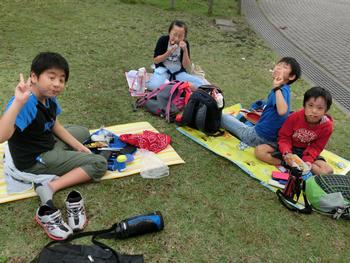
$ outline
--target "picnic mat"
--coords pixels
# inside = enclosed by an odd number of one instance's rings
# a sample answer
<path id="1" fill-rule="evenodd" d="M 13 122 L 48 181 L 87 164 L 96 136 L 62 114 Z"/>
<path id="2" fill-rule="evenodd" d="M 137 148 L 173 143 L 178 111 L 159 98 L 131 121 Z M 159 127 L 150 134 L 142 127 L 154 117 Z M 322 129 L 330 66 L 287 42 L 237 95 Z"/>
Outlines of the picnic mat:
<path id="1" fill-rule="evenodd" d="M 37 196 L 33 188 L 27 191 L 21 193 L 11 194 L 7 194 L 7 188 L 6 181 L 4 177 L 3 164 L 4 144 L 0 144 L 0 203 L 3 203 L 13 201 L 30 197 Z M 133 133 L 141 133 L 145 130 L 157 131 L 150 123 L 146 122 L 138 122 L 134 123 L 120 125 L 117 125 L 109 127 L 104 128 L 118 135 L 122 134 Z M 103 180 L 119 178 L 139 173 L 140 172 L 141 164 L 140 159 L 138 151 L 135 155 L 135 160 L 127 164 L 126 170 L 122 172 L 114 171 L 108 171 L 102 179 Z M 169 144 L 168 147 L 156 155 L 161 159 L 168 165 L 181 164 L 185 162 L 182 159 Z"/>
<path id="2" fill-rule="evenodd" d="M 246 147 L 246 145 L 241 143 L 239 139 L 238 139 L 227 131 L 221 136 L 216 137 L 208 136 L 197 130 L 187 127 L 178 127 L 177 130 L 181 133 L 214 153 L 227 159 L 235 164 L 250 176 L 259 181 L 262 185 L 275 192 L 278 188 L 272 186 L 268 183 L 271 178 L 272 171 L 276 171 L 278 170 L 275 166 L 267 164 L 255 158 L 253 147 Z M 347 160 L 325 149 L 321 154 L 326 160 L 329 165 L 333 168 L 335 174 L 341 174 L 345 175 L 350 169 L 350 161 Z M 238 113 L 241 108 L 241 104 L 237 104 L 224 109 L 224 113 L 229 113 L 235 115 Z"/>

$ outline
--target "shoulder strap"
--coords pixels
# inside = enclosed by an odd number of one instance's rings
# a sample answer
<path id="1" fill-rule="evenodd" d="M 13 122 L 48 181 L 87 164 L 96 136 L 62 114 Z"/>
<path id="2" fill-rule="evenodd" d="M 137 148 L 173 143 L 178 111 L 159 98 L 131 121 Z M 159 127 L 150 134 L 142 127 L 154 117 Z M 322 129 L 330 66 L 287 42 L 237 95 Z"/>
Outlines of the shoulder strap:
<path id="1" fill-rule="evenodd" d="M 186 105 L 183 112 L 181 122 L 180 124 L 183 125 L 191 125 L 193 123 L 194 113 L 194 112 L 196 105 L 195 101 L 190 99 Z"/>
<path id="2" fill-rule="evenodd" d="M 120 254 L 110 247 L 105 244 L 101 242 L 96 240 L 97 238 L 110 239 L 117 239 L 114 237 L 116 237 L 114 233 L 116 229 L 117 225 L 118 224 L 114 224 L 113 226 L 107 229 L 100 230 L 94 231 L 90 231 L 79 233 L 74 234 L 67 239 L 65 240 L 59 240 L 61 241 L 56 240 L 49 242 L 44 248 L 48 248 L 54 244 L 59 243 L 68 243 L 74 240 L 84 237 L 88 236 L 92 236 L 91 242 L 92 241 L 94 245 L 98 246 L 104 249 L 107 249 L 113 253 L 118 261 L 116 262 L 121 263 L 143 263 L 144 261 L 143 255 L 124 255 Z"/>
<path id="3" fill-rule="evenodd" d="M 170 92 L 168 99 L 168 101 L 167 103 L 165 115 L 166 121 L 170 122 L 170 115 L 171 105 L 173 97 L 173 95 L 178 88 L 183 84 L 183 82 L 175 81 L 174 84 L 171 89 Z M 171 83 L 173 83 L 172 81 Z"/>
<path id="4" fill-rule="evenodd" d="M 207 109 L 207 105 L 203 104 L 201 104 L 198 109 L 196 113 L 195 120 L 196 127 L 201 131 L 204 132 L 205 130 L 205 125 Z"/>
<path id="5" fill-rule="evenodd" d="M 169 80 L 171 81 L 175 81 L 176 79 L 176 75 L 180 73 L 185 71 L 182 67 L 180 70 L 173 73 L 168 69 L 167 72 L 169 75 Z M 182 49 L 181 50 L 182 52 Z"/>
<path id="6" fill-rule="evenodd" d="M 285 196 L 281 190 L 277 190 L 276 193 L 281 204 L 287 208 L 288 209 L 292 211 L 298 212 L 304 214 L 311 214 L 312 210 L 312 208 L 308 201 L 306 196 L 305 193 L 305 182 L 303 182 L 303 188 L 304 208 L 301 208 L 297 206 L 295 201 Z"/>
<path id="7" fill-rule="evenodd" d="M 165 83 L 156 89 L 148 93 L 144 96 L 137 100 L 135 104 L 136 108 L 142 107 L 146 102 L 159 94 L 167 85 L 171 85 L 172 82 L 168 83 Z"/>
<path id="8" fill-rule="evenodd" d="M 183 82 L 185 83 L 182 86 L 182 90 L 181 88 L 182 92 L 184 92 L 185 93 L 184 98 L 185 105 L 187 104 L 192 93 L 190 86 L 191 85 L 187 82 Z"/>
<path id="9" fill-rule="evenodd" d="M 77 239 L 84 237 L 91 236 L 98 236 L 113 232 L 116 228 L 117 224 L 114 224 L 113 226 L 107 229 L 100 230 L 94 231 L 90 231 L 78 233 L 76 233 L 70 236 L 65 240 L 54 240 L 48 243 L 45 247 L 49 247 L 54 244 L 57 243 L 65 243 L 70 242 Z"/>

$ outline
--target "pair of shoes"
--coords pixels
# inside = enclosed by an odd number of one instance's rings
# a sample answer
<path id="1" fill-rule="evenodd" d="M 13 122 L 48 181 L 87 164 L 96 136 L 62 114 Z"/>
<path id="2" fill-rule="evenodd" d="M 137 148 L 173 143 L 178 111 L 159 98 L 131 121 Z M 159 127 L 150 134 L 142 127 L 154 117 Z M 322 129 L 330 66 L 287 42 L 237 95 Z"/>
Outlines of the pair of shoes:
<path id="1" fill-rule="evenodd" d="M 51 207 L 47 205 L 43 205 L 39 207 L 36 213 L 35 219 L 37 223 L 43 227 L 45 232 L 51 239 L 58 240 L 64 240 L 66 239 L 75 232 L 83 230 L 86 225 L 88 221 L 86 216 L 83 199 L 81 195 L 78 191 L 73 191 L 69 193 L 65 202 L 67 211 L 68 220 L 68 224 L 64 222 L 61 212 L 56 208 Z"/>

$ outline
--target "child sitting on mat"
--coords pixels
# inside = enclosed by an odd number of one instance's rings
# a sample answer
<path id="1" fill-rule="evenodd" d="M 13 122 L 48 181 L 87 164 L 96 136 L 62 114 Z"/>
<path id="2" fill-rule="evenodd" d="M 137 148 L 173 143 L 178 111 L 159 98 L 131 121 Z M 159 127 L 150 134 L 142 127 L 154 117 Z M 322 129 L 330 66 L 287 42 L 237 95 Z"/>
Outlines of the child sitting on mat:
<path id="1" fill-rule="evenodd" d="M 333 172 L 332 168 L 328 165 L 323 157 L 319 156 L 322 151 L 325 147 L 333 131 L 333 121 L 330 115 L 326 114 L 332 103 L 332 97 L 329 91 L 320 87 L 313 87 L 304 94 L 303 104 L 304 108 L 291 114 L 281 128 L 278 134 L 278 147 L 265 144 L 257 146 L 255 150 L 256 157 L 261 160 L 270 164 L 277 165 L 281 165 L 282 159 L 291 167 L 291 155 L 296 154 L 305 162 L 309 165 L 313 174 L 330 174 Z"/>
<path id="2" fill-rule="evenodd" d="M 275 66 L 273 72 L 273 89 L 269 92 L 266 105 L 259 120 L 255 126 L 249 126 L 243 123 L 233 116 L 229 114 L 222 114 L 221 126 L 239 138 L 243 142 L 250 146 L 256 146 L 262 144 L 268 143 L 272 144 L 277 142 L 277 133 L 279 129 L 288 116 L 290 111 L 290 85 L 300 77 L 301 71 L 299 64 L 294 58 L 288 57 L 283 57 Z"/>
<path id="3" fill-rule="evenodd" d="M 19 171 L 28 173 L 34 176 L 41 174 L 57 175 L 56 179 L 45 184 L 35 184 L 35 189 L 41 200 L 42 206 L 37 210 L 36 219 L 50 237 L 57 240 L 66 239 L 75 230 L 82 230 L 87 222 L 82 198 L 79 192 L 74 191 L 69 194 L 66 201 L 69 226 L 63 221 L 61 213 L 54 205 L 52 199 L 54 193 L 64 188 L 89 181 L 99 181 L 107 169 L 107 160 L 102 156 L 93 154 L 81 143 L 90 137 L 88 129 L 78 126 L 63 127 L 56 117 L 61 113 L 61 109 L 56 98 L 63 90 L 69 76 L 69 67 L 67 61 L 60 54 L 49 52 L 44 52 L 37 55 L 32 62 L 30 76 L 26 84 L 22 76 L 16 88 L 15 96 L 9 100 L 3 119 L 9 116 L 11 120 L 10 125 L 1 126 L 4 130 L 2 140 L 8 140 L 9 151 L 12 157 L 14 165 Z"/>
<path id="4" fill-rule="evenodd" d="M 149 90 L 153 90 L 164 84 L 167 79 L 170 80 L 189 81 L 193 88 L 197 88 L 205 83 L 204 79 L 188 74 L 186 70 L 191 66 L 190 55 L 190 48 L 189 43 L 186 38 L 188 29 L 186 23 L 176 20 L 169 25 L 168 35 L 161 36 L 158 40 L 154 52 L 154 61 L 155 67 L 154 73 L 150 80 L 146 83 Z"/>

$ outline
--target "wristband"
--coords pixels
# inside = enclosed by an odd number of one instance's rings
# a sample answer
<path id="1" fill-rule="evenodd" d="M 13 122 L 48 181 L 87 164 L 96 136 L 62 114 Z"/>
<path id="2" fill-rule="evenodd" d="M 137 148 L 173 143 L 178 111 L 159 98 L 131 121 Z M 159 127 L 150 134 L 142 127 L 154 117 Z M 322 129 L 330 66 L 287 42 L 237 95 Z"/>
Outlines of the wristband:
<path id="1" fill-rule="evenodd" d="M 280 86 L 273 88 L 273 91 L 276 92 L 276 91 L 281 89 L 282 87 L 283 86 Z"/>

